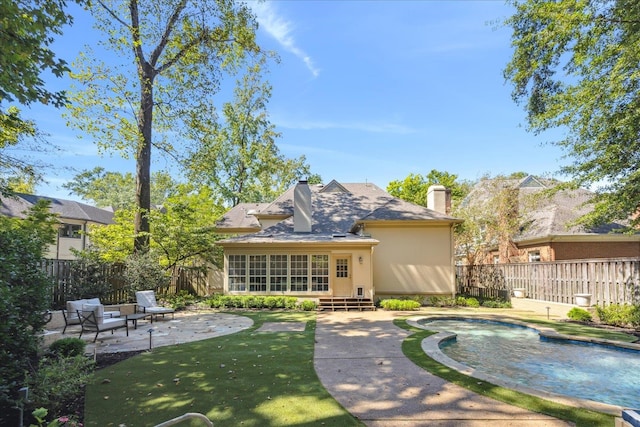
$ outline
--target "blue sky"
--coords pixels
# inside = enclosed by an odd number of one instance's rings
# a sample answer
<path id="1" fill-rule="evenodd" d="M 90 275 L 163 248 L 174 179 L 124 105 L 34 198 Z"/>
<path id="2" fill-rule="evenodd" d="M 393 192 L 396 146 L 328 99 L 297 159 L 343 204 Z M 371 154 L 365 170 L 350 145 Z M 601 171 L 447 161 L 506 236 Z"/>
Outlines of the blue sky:
<path id="1" fill-rule="evenodd" d="M 512 9 L 501 1 L 364 1 L 311 0 L 251 3 L 259 19 L 259 44 L 280 54 L 281 63 L 271 65 L 268 78 L 274 89 L 268 108 L 271 121 L 282 135 L 277 141 L 282 153 L 290 157 L 305 155 L 314 173 L 319 173 L 326 182 L 335 179 L 342 182 L 372 182 L 385 189 L 390 181 L 403 179 L 411 173 L 426 174 L 433 169 L 457 174 L 461 179 L 474 180 L 485 174 L 492 175 L 522 171 L 540 175 L 555 174 L 561 163 L 561 150 L 547 143 L 554 135 L 535 136 L 525 130 L 523 109 L 511 100 L 511 87 L 504 81 L 502 72 L 511 55 L 510 30 L 493 24 L 508 16 Z M 76 131 L 67 128 L 59 111 L 37 107 L 32 110 L 43 129 L 64 151 L 49 159 L 59 168 L 47 174 L 48 184 L 37 187 L 37 194 L 74 198 L 59 186 L 81 170 L 101 166 L 107 170 L 134 173 L 134 162 L 121 160 L 117 154 L 100 156 L 89 138 L 78 139 Z M 86 15 L 79 15 L 73 28 L 66 31 L 55 47 L 57 54 L 71 62 L 84 45 L 97 37 Z M 154 156 L 154 169 L 172 167 L 167 161 Z M 61 79 L 54 84 L 63 89 L 69 82 Z"/>

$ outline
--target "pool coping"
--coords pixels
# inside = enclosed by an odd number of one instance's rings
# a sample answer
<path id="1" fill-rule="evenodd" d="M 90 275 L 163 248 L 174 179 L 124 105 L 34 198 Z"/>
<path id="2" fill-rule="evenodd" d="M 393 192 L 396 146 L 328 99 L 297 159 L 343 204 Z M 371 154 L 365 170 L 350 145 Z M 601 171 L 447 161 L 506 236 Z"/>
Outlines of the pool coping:
<path id="1" fill-rule="evenodd" d="M 427 356 L 442 364 L 463 374 L 486 382 L 541 398 L 570 406 L 588 409 L 617 416 L 621 416 L 622 411 L 629 408 L 550 392 L 543 391 L 504 380 L 476 370 L 445 355 L 440 349 L 440 343 L 444 341 L 454 339 L 457 334 L 448 332 L 439 332 L 424 339 L 421 344 L 423 350 Z M 558 333 L 553 329 L 511 318 L 502 316 L 480 315 L 465 316 L 461 315 L 434 315 L 414 316 L 406 319 L 407 324 L 420 329 L 427 329 L 417 322 L 423 319 L 474 319 L 509 323 L 535 330 L 543 337 L 550 339 L 584 342 L 640 351 L 640 344 L 627 343 L 610 340 L 566 335 Z"/>

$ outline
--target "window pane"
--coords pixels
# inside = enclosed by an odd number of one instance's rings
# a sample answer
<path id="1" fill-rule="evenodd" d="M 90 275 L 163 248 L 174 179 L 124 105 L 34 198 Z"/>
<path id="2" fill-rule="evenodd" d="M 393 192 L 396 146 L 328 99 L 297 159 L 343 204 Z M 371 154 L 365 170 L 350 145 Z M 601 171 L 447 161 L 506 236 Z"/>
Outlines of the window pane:
<path id="1" fill-rule="evenodd" d="M 348 259 L 344 258 L 339 258 L 341 259 L 336 259 L 336 277 L 339 278 L 345 278 L 349 277 L 348 264 Z"/>
<path id="2" fill-rule="evenodd" d="M 229 291 L 246 291 L 246 259 L 244 255 L 229 255 L 228 260 L 228 281 Z"/>
<path id="3" fill-rule="evenodd" d="M 308 291 L 308 255 L 291 255 L 291 292 L 303 292 Z"/>
<path id="4" fill-rule="evenodd" d="M 270 291 L 285 292 L 288 290 L 288 260 L 287 255 L 270 255 L 269 288 Z"/>
<path id="5" fill-rule="evenodd" d="M 323 292 L 324 291 L 328 291 L 329 287 L 329 255 L 312 255 L 311 269 L 312 273 L 311 284 L 311 290 Z"/>
<path id="6" fill-rule="evenodd" d="M 266 255 L 249 255 L 249 291 L 256 292 L 266 292 L 267 270 L 267 266 Z"/>

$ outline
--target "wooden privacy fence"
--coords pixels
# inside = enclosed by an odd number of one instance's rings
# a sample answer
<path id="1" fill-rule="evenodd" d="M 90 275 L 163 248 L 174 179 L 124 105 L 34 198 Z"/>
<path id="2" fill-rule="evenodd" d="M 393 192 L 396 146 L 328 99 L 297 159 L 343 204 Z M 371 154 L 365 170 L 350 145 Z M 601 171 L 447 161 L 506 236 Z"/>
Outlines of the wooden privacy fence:
<path id="1" fill-rule="evenodd" d="M 511 292 L 515 289 L 522 289 L 528 298 L 552 302 L 575 304 L 575 294 L 591 294 L 591 305 L 626 304 L 640 304 L 640 258 L 625 258 L 623 259 L 597 259 L 547 262 L 457 266 L 456 277 L 458 289 L 467 286 L 506 289 Z"/>
<path id="2" fill-rule="evenodd" d="M 170 295 L 185 291 L 191 294 L 202 295 L 209 295 L 219 290 L 210 285 L 212 269 L 205 267 L 175 267 L 172 272 L 169 285 L 156 291 L 162 294 Z M 52 279 L 54 284 L 51 295 L 52 308 L 56 309 L 63 308 L 65 303 L 69 298 L 69 286 L 73 272 L 72 265 L 79 262 L 74 260 L 43 260 L 41 267 Z M 103 264 L 100 274 L 105 277 L 110 286 L 109 293 L 99 296 L 105 304 L 117 304 L 131 302 L 131 297 L 122 276 L 124 266 L 120 264 Z"/>

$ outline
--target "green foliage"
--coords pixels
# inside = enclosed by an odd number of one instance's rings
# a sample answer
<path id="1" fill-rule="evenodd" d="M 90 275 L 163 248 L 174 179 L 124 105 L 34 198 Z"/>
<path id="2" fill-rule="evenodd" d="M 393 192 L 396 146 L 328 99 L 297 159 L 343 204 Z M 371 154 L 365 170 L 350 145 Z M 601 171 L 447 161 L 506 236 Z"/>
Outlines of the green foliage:
<path id="1" fill-rule="evenodd" d="M 317 304 L 315 301 L 309 300 L 304 300 L 299 303 L 299 308 L 304 311 L 315 311 L 317 308 Z"/>
<path id="2" fill-rule="evenodd" d="M 607 306 L 596 306 L 596 312 L 600 322 L 608 325 L 620 327 L 632 327 L 636 328 L 640 326 L 640 306 L 625 304 L 611 304 Z"/>
<path id="3" fill-rule="evenodd" d="M 380 307 L 386 310 L 393 311 L 407 311 L 418 310 L 422 305 L 418 302 L 413 300 L 389 299 L 384 299 L 380 301 Z"/>
<path id="4" fill-rule="evenodd" d="M 146 216 L 151 210 L 151 157 L 152 147 L 177 158 L 187 152 L 186 145 L 191 142 L 198 144 L 189 132 L 194 117 L 204 119 L 217 116 L 213 106 L 220 104 L 214 99 L 219 89 L 222 72 L 234 72 L 242 66 L 247 54 L 260 54 L 255 39 L 257 24 L 251 10 L 246 4 L 229 1 L 202 0 L 190 1 L 123 2 L 119 0 L 106 0 L 98 2 L 89 2 L 88 9 L 94 18 L 96 28 L 105 35 L 100 45 L 112 53 L 107 64 L 89 48 L 76 65 L 78 72 L 71 74 L 83 89 L 70 95 L 70 111 L 73 125 L 93 137 L 101 150 L 115 151 L 136 161 L 136 218 L 133 237 L 135 252 L 144 252 L 149 249 L 150 225 Z M 161 108 L 161 114 L 154 114 L 154 107 Z M 121 62 L 113 62 L 113 58 L 119 58 Z"/>
<path id="5" fill-rule="evenodd" d="M 83 355 L 66 357 L 44 357 L 40 359 L 37 370 L 28 376 L 26 382 L 29 388 L 29 408 L 46 408 L 48 413 L 55 417 L 59 417 L 68 413 L 74 408 L 74 401 L 84 394 L 84 387 L 88 382 L 93 371 L 94 364 L 93 360 Z"/>
<path id="6" fill-rule="evenodd" d="M 200 301 L 199 297 L 191 294 L 185 290 L 180 290 L 177 294 L 165 295 L 161 297 L 163 305 L 167 305 L 177 311 L 182 310 L 191 305 L 195 304 Z"/>
<path id="7" fill-rule="evenodd" d="M 429 296 L 425 305 L 435 307 L 456 307 L 456 298 L 448 296 Z"/>
<path id="8" fill-rule="evenodd" d="M 109 281 L 108 270 L 109 266 L 98 259 L 97 255 L 93 249 L 82 252 L 78 252 L 79 259 L 71 263 L 70 272 L 65 295 L 67 300 L 74 300 L 86 298 L 105 298 L 113 288 Z"/>
<path id="9" fill-rule="evenodd" d="M 125 268 L 123 272 L 123 277 L 127 291 L 131 301 L 135 300 L 135 292 L 143 290 L 158 290 L 166 287 L 169 283 L 171 278 L 161 266 L 151 253 L 140 253 L 131 255 L 125 260 Z"/>
<path id="10" fill-rule="evenodd" d="M 539 133 L 554 128 L 562 129 L 562 139 L 555 142 L 573 162 L 564 166 L 560 172 L 573 178 L 572 186 L 588 188 L 594 183 L 599 186 L 595 209 L 581 219 L 581 223 L 587 227 L 628 219 L 631 231 L 637 229 L 640 219 L 636 214 L 640 198 L 637 190 L 640 178 L 637 154 L 640 150 L 640 116 L 636 96 L 640 82 L 640 4 L 635 0 L 603 1 L 561 0 L 550 2 L 534 0 L 511 0 L 516 12 L 504 22 L 513 29 L 512 44 L 515 52 L 505 71 L 505 76 L 513 85 L 512 97 L 526 108 L 530 130 Z"/>
<path id="11" fill-rule="evenodd" d="M 591 313 L 590 313 L 586 310 L 578 307 L 574 307 L 567 313 L 567 317 L 572 320 L 583 322 L 591 322 L 592 318 Z"/>
<path id="12" fill-rule="evenodd" d="M 59 358 L 71 357 L 84 355 L 86 347 L 86 342 L 79 338 L 70 337 L 66 337 L 55 341 L 49 346 L 49 352 L 55 356 Z"/>
<path id="13" fill-rule="evenodd" d="M 111 207 L 115 210 L 122 209 L 135 209 L 135 197 L 136 187 L 135 176 L 131 173 L 109 172 L 100 167 L 96 167 L 91 170 L 85 170 L 74 176 L 72 180 L 62 185 L 66 189 L 88 201 L 92 201 L 97 207 Z M 152 173 L 150 186 L 151 196 L 151 204 L 157 206 L 162 205 L 177 185 L 168 173 L 161 171 Z"/>
<path id="14" fill-rule="evenodd" d="M 224 209 L 208 187 L 195 188 L 189 185 L 177 185 L 164 201 L 162 209 L 154 209 L 146 216 L 153 232 L 150 236 L 150 250 L 161 265 L 167 269 L 180 265 L 196 264 L 206 262 L 221 266 L 222 262 L 222 249 L 215 244 L 222 236 L 212 231 L 216 220 L 223 214 Z M 122 209 L 115 212 L 114 224 L 92 227 L 88 234 L 92 243 L 104 261 L 111 262 L 124 262 L 134 251 L 134 245 L 131 237 L 134 233 L 135 209 Z"/>
<path id="15" fill-rule="evenodd" d="M 301 178 L 310 176 L 310 169 L 304 156 L 293 159 L 287 158 L 281 154 L 275 142 L 280 135 L 269 121 L 266 107 L 271 94 L 271 85 L 263 80 L 265 58 L 261 57 L 253 66 L 249 67 L 237 84 L 234 94 L 234 101 L 223 104 L 224 125 L 215 124 L 216 114 L 193 116 L 190 125 L 194 138 L 202 143 L 188 156 L 191 181 L 204 182 L 221 195 L 227 205 L 234 206 L 241 202 L 270 202 Z"/>
<path id="16" fill-rule="evenodd" d="M 18 390 L 24 385 L 25 375 L 36 363 L 41 343 L 40 335 L 45 325 L 43 314 L 49 307 L 52 280 L 38 267 L 48 244 L 52 243 L 56 232 L 57 220 L 49 213 L 48 204 L 39 202 L 30 210 L 27 219 L 21 220 L 0 216 L 0 379 L 0 425 L 15 425 L 15 407 L 19 397 Z"/>
<path id="17" fill-rule="evenodd" d="M 10 184 L 4 177 L 24 176 L 34 180 L 39 180 L 41 176 L 41 164 L 9 155 L 3 150 L 9 146 L 15 146 L 26 138 L 33 138 L 39 135 L 35 123 L 21 117 L 19 109 L 15 106 L 6 106 L 6 102 L 16 102 L 26 106 L 33 103 L 50 104 L 60 108 L 65 102 L 64 92 L 49 91 L 42 77 L 43 73 L 61 77 L 68 69 L 66 62 L 56 57 L 54 52 L 50 48 L 54 41 L 54 35 L 60 35 L 64 27 L 72 22 L 72 17 L 64 11 L 67 2 L 56 0 L 42 0 L 37 2 L 29 1 L 3 1 L 0 6 L 0 44 L 2 51 L 0 58 L 0 176 L 0 195 L 10 195 Z M 42 150 L 42 141 L 34 141 L 33 146 L 21 148 Z"/>
<path id="18" fill-rule="evenodd" d="M 480 302 L 475 298 L 473 297 L 469 297 L 459 296 L 457 297 L 456 298 L 456 304 L 457 306 L 466 307 L 478 307 L 480 306 Z"/>
<path id="19" fill-rule="evenodd" d="M 216 294 L 208 299 L 207 302 L 210 307 L 219 309 L 238 308 L 261 309 L 261 308 L 274 309 L 296 310 L 298 307 L 298 299 L 294 297 L 280 296 L 263 296 L 241 295 L 228 295 Z"/>
<path id="20" fill-rule="evenodd" d="M 482 308 L 483 307 L 490 308 L 512 308 L 512 304 L 510 302 L 498 299 L 494 300 L 486 300 L 481 303 Z"/>
<path id="21" fill-rule="evenodd" d="M 40 407 L 42 408 L 38 408 L 32 412 L 32 416 L 37 424 L 37 427 L 82 427 L 83 424 L 78 421 L 76 416 L 65 416 L 59 417 L 50 422 L 47 423 L 48 409 Z M 34 427 L 33 423 L 30 427 Z"/>
<path id="22" fill-rule="evenodd" d="M 427 192 L 429 187 L 433 185 L 442 185 L 451 191 L 451 200 L 453 208 L 459 204 L 466 196 L 470 190 L 471 186 L 470 182 L 466 181 L 459 182 L 457 175 L 432 169 L 428 174 L 424 176 L 417 174 L 410 174 L 402 181 L 397 180 L 391 181 L 387 187 L 387 192 L 395 197 L 423 206 L 427 205 Z"/>

